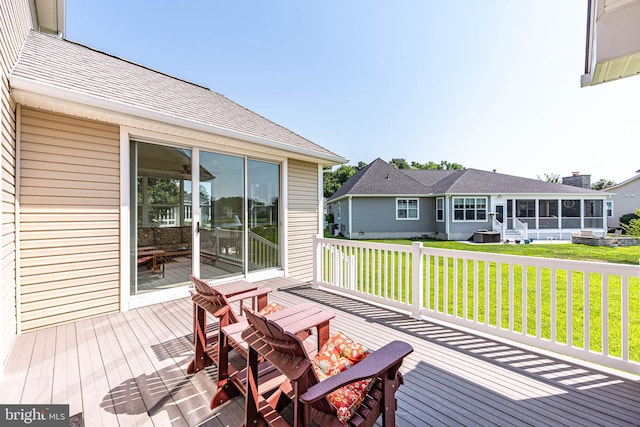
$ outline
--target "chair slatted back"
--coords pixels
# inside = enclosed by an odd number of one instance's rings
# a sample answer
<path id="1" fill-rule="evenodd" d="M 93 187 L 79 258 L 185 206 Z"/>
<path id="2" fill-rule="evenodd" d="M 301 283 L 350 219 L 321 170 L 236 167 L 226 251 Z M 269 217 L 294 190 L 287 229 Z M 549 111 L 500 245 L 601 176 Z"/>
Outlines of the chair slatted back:
<path id="1" fill-rule="evenodd" d="M 209 303 L 208 311 L 220 318 L 227 314 L 229 318 L 227 323 L 231 324 L 236 323 L 240 320 L 237 314 L 231 308 L 230 304 L 224 295 L 216 291 L 214 286 L 199 278 L 194 275 L 189 276 L 194 284 L 194 287 L 198 295 Z"/>
<path id="2" fill-rule="evenodd" d="M 304 345 L 300 338 L 294 334 L 285 331 L 277 324 L 269 320 L 264 316 L 245 306 L 244 310 L 246 318 L 253 333 L 251 339 L 256 345 L 255 347 L 260 354 L 268 360 L 286 376 L 292 380 L 296 380 L 307 371 L 310 364 Z"/>
<path id="3" fill-rule="evenodd" d="M 298 336 L 282 329 L 278 324 L 249 308 L 245 308 L 245 315 L 252 333 L 250 338 L 246 338 L 247 342 L 255 348 L 259 354 L 271 363 L 292 382 L 298 384 L 298 394 L 302 394 L 310 387 L 317 384 L 319 380 L 313 368 L 304 344 Z M 331 413 L 333 410 L 326 398 L 313 403 L 315 407 L 323 412 Z"/>

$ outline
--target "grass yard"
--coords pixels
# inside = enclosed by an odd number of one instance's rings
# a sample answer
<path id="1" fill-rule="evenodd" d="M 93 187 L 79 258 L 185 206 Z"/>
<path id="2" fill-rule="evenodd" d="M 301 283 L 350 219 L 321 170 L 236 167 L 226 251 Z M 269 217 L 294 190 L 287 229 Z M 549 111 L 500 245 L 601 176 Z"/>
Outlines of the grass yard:
<path id="1" fill-rule="evenodd" d="M 423 305 L 432 310 L 473 320 L 477 313 L 477 321 L 508 328 L 512 321 L 514 331 L 526 330 L 527 334 L 549 339 L 553 336 L 559 342 L 570 340 L 573 346 L 584 347 L 587 338 L 590 351 L 603 352 L 602 324 L 604 319 L 607 328 L 606 340 L 610 355 L 620 357 L 622 352 L 622 286 L 619 276 L 610 276 L 607 280 L 608 294 L 604 303 L 602 288 L 603 278 L 601 274 L 591 274 L 585 278 L 583 272 L 573 272 L 569 283 L 566 271 L 558 270 L 553 275 L 550 268 L 537 269 L 530 267 L 523 273 L 521 266 L 515 265 L 513 271 L 514 282 L 513 297 L 509 300 L 509 266 L 490 263 L 458 260 L 429 257 L 430 290 L 424 293 Z M 639 265 L 640 247 L 595 247 L 573 244 L 471 244 L 463 242 L 435 241 L 423 241 L 423 246 L 439 248 L 549 258 Z M 403 302 L 412 301 L 411 273 L 411 258 L 399 252 L 353 250 L 345 249 L 362 267 L 357 270 L 357 290 L 381 297 Z M 629 281 L 629 359 L 640 362 L 640 278 L 631 277 Z M 376 240 L 380 243 L 410 245 L 412 240 Z M 584 331 L 585 318 L 589 323 L 588 339 Z M 588 289 L 588 307 L 585 306 L 585 293 Z M 540 317 L 540 328 L 536 330 L 536 318 Z M 478 281 L 474 283 L 474 272 L 477 268 Z M 540 301 L 540 311 L 536 312 L 536 301 Z M 536 280 L 536 275 L 540 276 L 539 287 Z M 423 273 L 427 275 L 426 264 Z M 466 282 L 463 273 L 466 268 Z"/>
<path id="2" fill-rule="evenodd" d="M 640 261 L 640 246 L 616 247 L 599 247 L 567 243 L 544 244 L 540 243 L 528 244 L 473 244 L 465 242 L 430 240 L 417 240 L 422 242 L 425 247 L 494 253 L 501 254 L 563 259 L 627 264 L 638 265 Z M 398 240 L 369 240 L 375 242 L 410 245 L 414 240 L 400 239 Z"/>

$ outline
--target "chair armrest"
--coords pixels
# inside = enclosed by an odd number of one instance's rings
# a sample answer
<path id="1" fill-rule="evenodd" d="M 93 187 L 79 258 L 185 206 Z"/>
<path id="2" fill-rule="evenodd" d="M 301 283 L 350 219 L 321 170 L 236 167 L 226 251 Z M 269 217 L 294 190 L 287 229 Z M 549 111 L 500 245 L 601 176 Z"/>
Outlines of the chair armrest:
<path id="1" fill-rule="evenodd" d="M 231 303 L 233 302 L 240 301 L 251 298 L 257 297 L 268 294 L 273 290 L 269 288 L 261 288 L 255 290 L 241 293 L 233 295 L 234 296 L 227 297 L 227 301 Z"/>
<path id="2" fill-rule="evenodd" d="M 379 376 L 388 370 L 395 366 L 399 367 L 405 357 L 413 351 L 413 348 L 407 343 L 399 341 L 392 341 L 370 355 L 363 360 L 352 367 L 321 382 L 309 388 L 305 393 L 300 396 L 300 401 L 306 404 L 312 403 L 326 396 L 333 391 L 353 382 L 372 377 Z"/>

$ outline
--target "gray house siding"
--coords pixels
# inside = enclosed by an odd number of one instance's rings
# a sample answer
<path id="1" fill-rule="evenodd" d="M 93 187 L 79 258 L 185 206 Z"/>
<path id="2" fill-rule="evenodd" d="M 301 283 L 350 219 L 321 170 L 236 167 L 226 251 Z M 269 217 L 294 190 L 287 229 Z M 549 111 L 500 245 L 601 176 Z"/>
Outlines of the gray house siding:
<path id="1" fill-rule="evenodd" d="M 640 208 L 640 177 L 637 178 L 608 189 L 604 191 L 607 192 L 612 193 L 610 200 L 613 201 L 613 216 L 607 219 L 607 224 L 609 228 L 613 228 L 620 227 L 620 217 L 626 214 L 634 213 L 635 209 Z"/>
<path id="2" fill-rule="evenodd" d="M 349 204 L 348 198 L 334 203 L 330 205 L 330 212 L 332 212 L 334 216 L 334 222 L 337 226 L 338 232 L 344 236 L 347 236 L 350 215 Z"/>
<path id="3" fill-rule="evenodd" d="M 353 197 L 351 201 L 351 234 L 349 235 L 348 217 L 345 216 L 345 205 L 349 205 L 348 200 L 342 200 L 342 220 L 344 224 L 345 236 L 354 239 L 400 238 L 415 237 L 434 232 L 434 201 L 427 198 L 418 198 L 419 220 L 402 220 L 396 219 L 396 197 L 371 197 L 363 198 Z"/>
<path id="4" fill-rule="evenodd" d="M 451 240 L 459 240 L 457 241 L 467 240 L 473 237 L 474 232 L 482 229 L 486 230 L 490 229 L 490 224 L 487 220 L 487 222 L 451 222 L 450 227 L 448 239 Z"/>
<path id="5" fill-rule="evenodd" d="M 449 233 L 447 237 L 448 240 L 456 240 L 458 241 L 467 240 L 472 237 L 475 231 L 482 229 L 486 230 L 491 229 L 492 225 L 490 221 L 489 214 L 486 221 L 454 221 L 454 210 L 453 201 L 455 197 L 468 197 L 479 198 L 486 197 L 487 201 L 487 207 L 489 207 L 491 202 L 489 196 L 471 195 L 473 196 L 453 196 L 447 199 L 446 218 L 449 223 Z"/>

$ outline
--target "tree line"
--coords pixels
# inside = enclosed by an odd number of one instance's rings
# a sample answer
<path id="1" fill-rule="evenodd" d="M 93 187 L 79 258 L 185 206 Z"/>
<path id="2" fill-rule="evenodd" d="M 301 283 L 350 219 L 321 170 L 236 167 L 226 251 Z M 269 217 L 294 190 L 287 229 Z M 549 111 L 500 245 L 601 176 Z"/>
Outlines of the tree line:
<path id="1" fill-rule="evenodd" d="M 360 160 L 356 165 L 342 165 L 333 171 L 329 170 L 325 170 L 323 176 L 323 192 L 325 197 L 329 197 L 336 191 L 352 176 L 367 166 L 368 164 Z M 466 168 L 462 165 L 454 162 L 442 161 L 438 163 L 431 161 L 425 163 L 421 163 L 413 161 L 409 162 L 403 158 L 393 158 L 388 163 L 398 169 L 431 170 L 462 170 Z"/>
<path id="2" fill-rule="evenodd" d="M 367 166 L 368 164 L 360 160 L 356 165 L 342 165 L 334 170 L 325 170 L 323 176 L 323 189 L 324 197 L 329 197 L 336 191 L 352 176 Z M 392 158 L 388 163 L 399 169 L 430 170 L 461 170 L 466 169 L 462 164 L 443 160 L 438 163 L 431 161 L 424 163 L 413 161 L 409 162 L 403 158 Z M 616 181 L 602 178 L 591 184 L 591 188 L 595 190 L 602 190 L 610 187 L 616 185 Z M 538 176 L 538 180 L 544 180 L 548 182 L 561 183 L 561 175 L 553 173 L 544 173 L 544 179 Z"/>

